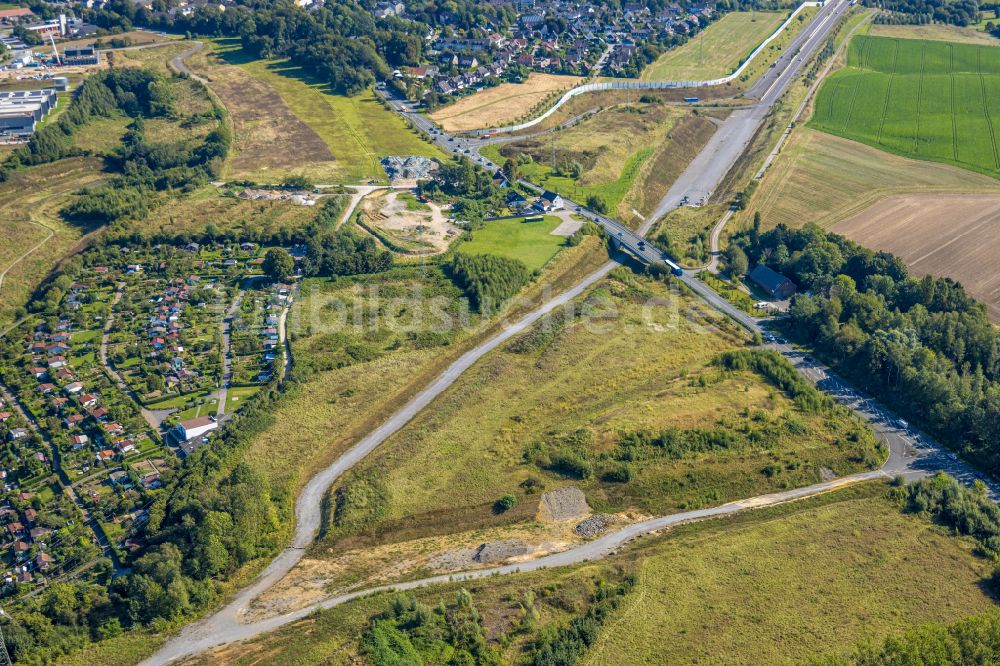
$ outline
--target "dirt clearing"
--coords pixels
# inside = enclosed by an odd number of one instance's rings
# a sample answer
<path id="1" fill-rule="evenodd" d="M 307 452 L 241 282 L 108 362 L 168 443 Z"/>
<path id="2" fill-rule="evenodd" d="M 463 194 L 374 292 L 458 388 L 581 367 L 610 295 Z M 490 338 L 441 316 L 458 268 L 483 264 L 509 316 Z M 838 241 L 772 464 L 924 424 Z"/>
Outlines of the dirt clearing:
<path id="1" fill-rule="evenodd" d="M 461 231 L 447 219 L 440 206 L 432 202 L 420 202 L 412 193 L 393 191 L 373 193 L 364 199 L 362 205 L 366 224 L 393 250 L 407 254 L 428 255 L 438 254 L 447 250 L 451 241 Z"/>
<path id="2" fill-rule="evenodd" d="M 958 281 L 974 296 L 987 304 L 992 319 L 1000 322 L 1000 271 L 996 268 L 1000 251 L 1000 195 L 911 195 L 889 197 L 860 213 L 834 225 L 831 230 L 844 235 L 870 248 L 889 251 L 903 259 L 915 275 L 948 276 Z"/>
<path id="3" fill-rule="evenodd" d="M 453 104 L 439 109 L 430 115 L 431 119 L 440 124 L 443 129 L 450 132 L 495 127 L 512 123 L 528 113 L 538 104 L 554 93 L 567 90 L 579 84 L 583 79 L 579 77 L 548 74 L 532 73 L 524 83 L 506 83 L 493 87 L 463 98 Z"/>

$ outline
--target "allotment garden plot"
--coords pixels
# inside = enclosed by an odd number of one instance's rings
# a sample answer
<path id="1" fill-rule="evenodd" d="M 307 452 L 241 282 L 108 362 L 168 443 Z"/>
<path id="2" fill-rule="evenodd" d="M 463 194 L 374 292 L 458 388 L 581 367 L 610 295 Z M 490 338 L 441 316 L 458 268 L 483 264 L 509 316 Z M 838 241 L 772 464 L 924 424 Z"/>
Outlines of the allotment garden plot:
<path id="1" fill-rule="evenodd" d="M 1000 178 L 1000 154 L 997 134 L 1000 123 L 1000 48 L 934 41 L 865 37 L 854 38 L 849 48 L 848 66 L 831 77 L 823 86 L 817 99 L 813 126 L 827 132 L 866 143 L 897 154 L 953 164 Z"/>

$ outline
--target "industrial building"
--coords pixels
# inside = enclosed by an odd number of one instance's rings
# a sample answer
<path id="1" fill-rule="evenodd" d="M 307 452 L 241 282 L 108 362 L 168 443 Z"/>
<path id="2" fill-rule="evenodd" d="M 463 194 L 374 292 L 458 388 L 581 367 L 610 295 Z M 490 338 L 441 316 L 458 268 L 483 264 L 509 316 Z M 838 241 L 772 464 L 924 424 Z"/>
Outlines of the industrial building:
<path id="1" fill-rule="evenodd" d="M 100 63 L 100 52 L 92 46 L 77 48 L 68 48 L 64 50 L 60 56 L 61 63 L 66 66 L 96 65 Z"/>
<path id="2" fill-rule="evenodd" d="M 45 90 L 0 91 L 0 142 L 24 141 L 35 131 L 36 124 L 57 105 L 58 96 L 56 89 L 43 89 Z"/>

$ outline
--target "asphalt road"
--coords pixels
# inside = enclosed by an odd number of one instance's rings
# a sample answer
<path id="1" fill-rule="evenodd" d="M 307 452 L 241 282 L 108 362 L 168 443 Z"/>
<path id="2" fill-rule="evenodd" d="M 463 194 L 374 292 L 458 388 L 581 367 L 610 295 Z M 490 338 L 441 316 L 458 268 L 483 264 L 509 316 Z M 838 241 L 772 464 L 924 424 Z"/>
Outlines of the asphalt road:
<path id="1" fill-rule="evenodd" d="M 426 388 L 329 467 L 311 479 L 296 500 L 296 528 L 291 546 L 274 559 L 261 575 L 220 611 L 187 627 L 142 664 L 156 666 L 230 642 L 244 640 L 275 629 L 322 608 L 328 608 L 383 588 L 376 588 L 328 599 L 314 606 L 253 623 L 242 624 L 239 619 L 252 600 L 278 582 L 301 559 L 305 548 L 312 542 L 320 526 L 322 498 L 335 481 L 406 424 L 478 360 L 555 309 L 571 301 L 608 274 L 618 263 L 611 260 L 572 288 L 564 292 L 457 359 Z M 607 556 L 638 536 L 677 524 L 788 501 L 828 491 L 845 484 L 900 474 L 912 478 L 942 469 L 967 482 L 979 477 L 976 472 L 911 429 L 902 426 L 885 410 L 850 389 L 819 364 L 782 342 L 768 344 L 789 358 L 802 374 L 854 409 L 858 415 L 868 421 L 889 447 L 889 457 L 881 469 L 798 489 L 733 502 L 717 507 L 660 517 L 638 523 L 585 544 L 533 561 L 461 574 L 438 576 L 391 586 L 395 589 L 408 589 L 450 581 L 568 565 Z M 761 103 L 732 124 L 727 120 L 700 156 L 693 161 L 659 206 L 665 212 L 680 204 L 682 192 L 698 192 L 697 188 L 715 187 L 740 156 L 769 109 L 848 6 L 846 0 L 828 3 L 765 77 L 751 89 L 760 95 Z M 386 99 L 393 107 L 450 153 L 469 155 L 487 167 L 497 166 L 474 154 L 485 142 L 450 136 L 439 131 L 405 101 Z M 679 278 L 712 306 L 750 330 L 770 335 L 759 322 L 736 308 L 687 273 Z M 611 218 L 596 216 L 628 248 L 630 244 L 651 261 L 663 261 L 662 253 L 645 244 L 641 237 Z M 596 214 L 572 203 L 570 209 L 592 217 Z M 654 215 L 640 232 L 645 233 L 655 219 Z"/>

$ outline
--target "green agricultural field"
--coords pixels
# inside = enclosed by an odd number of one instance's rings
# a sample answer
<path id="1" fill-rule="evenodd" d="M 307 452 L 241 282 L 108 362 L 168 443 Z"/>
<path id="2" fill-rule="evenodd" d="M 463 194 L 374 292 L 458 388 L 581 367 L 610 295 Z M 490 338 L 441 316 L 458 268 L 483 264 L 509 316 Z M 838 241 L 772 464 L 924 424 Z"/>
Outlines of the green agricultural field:
<path id="1" fill-rule="evenodd" d="M 566 238 L 550 233 L 562 222 L 561 218 L 554 216 L 545 216 L 543 220 L 538 222 L 525 222 L 523 218 L 490 221 L 485 223 L 485 228 L 472 231 L 472 241 L 466 241 L 459 247 L 459 251 L 470 254 L 492 254 L 520 260 L 531 270 L 539 269 L 555 256 L 565 244 Z"/>
<path id="2" fill-rule="evenodd" d="M 646 81 L 689 80 L 712 79 L 730 74 L 762 42 L 775 31 L 788 16 L 787 12 L 738 12 L 729 13 L 682 46 L 669 50 L 643 70 L 641 79 Z"/>
<path id="3" fill-rule="evenodd" d="M 811 125 L 829 133 L 856 140 L 899 155 L 952 164 L 995 177 L 1000 177 L 1000 151 L 997 146 L 1000 126 L 1000 48 L 944 42 L 860 36 L 853 39 L 849 47 L 847 66 L 828 79 L 820 89 Z"/>

